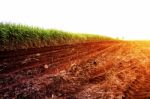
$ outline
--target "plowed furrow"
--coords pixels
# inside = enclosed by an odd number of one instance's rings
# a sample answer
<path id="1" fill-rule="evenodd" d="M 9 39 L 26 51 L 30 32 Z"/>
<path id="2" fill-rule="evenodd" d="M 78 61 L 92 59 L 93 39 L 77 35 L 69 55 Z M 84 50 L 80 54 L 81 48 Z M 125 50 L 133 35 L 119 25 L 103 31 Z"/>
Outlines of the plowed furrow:
<path id="1" fill-rule="evenodd" d="M 103 49 L 108 47 L 108 45 L 106 46 L 100 46 L 94 45 L 96 46 L 91 45 L 93 46 L 83 46 L 83 49 L 82 47 L 77 49 L 73 52 L 72 52 L 68 50 L 68 54 L 67 52 L 62 53 L 62 51 L 60 51 L 60 55 L 59 56 L 59 52 L 56 54 L 54 53 L 51 55 L 50 56 L 48 51 L 47 54 L 44 53 L 45 56 L 40 56 L 41 60 L 41 61 L 33 63 L 35 62 L 32 61 L 31 65 L 29 63 L 20 68 L 19 67 L 15 68 L 13 66 L 13 70 L 11 72 L 11 69 L 7 69 L 8 71 L 8 72 L 6 71 L 2 74 L 0 76 L 0 80 L 3 82 L 0 82 L 1 86 L 0 85 L 1 89 L 0 91 L 1 95 L 2 95 L 6 94 L 9 91 L 10 92 L 14 90 L 17 87 L 28 84 L 27 82 L 32 82 L 37 81 L 33 79 L 35 78 L 39 78 L 39 81 L 41 78 L 39 77 L 43 77 L 47 72 L 48 74 L 53 72 L 56 71 L 58 71 L 57 72 L 66 68 L 67 70 L 66 66 L 69 65 L 68 62 L 71 63 L 71 61 L 76 61 L 80 59 L 81 59 L 83 62 L 84 58 L 89 59 L 91 56 L 96 55 L 97 51 L 99 51 L 103 50 Z M 48 69 L 44 69 L 43 67 L 40 67 L 46 64 L 49 66 Z M 43 79 L 43 81 L 48 81 L 49 76 L 48 78 Z M 41 59 L 46 58 L 48 59 L 43 60 Z M 91 49 L 91 47 L 94 47 L 94 49 Z M 20 90 L 23 88 L 21 86 Z M 38 82 L 41 83 L 42 85 L 42 82 Z M 43 87 L 39 88 L 42 89 Z M 26 85 L 25 89 L 27 87 Z M 6 89 L 7 91 L 7 92 L 5 91 Z M 10 79 L 5 79 L 8 78 Z M 12 89 L 10 90 L 8 89 Z M 86 50 L 88 51 L 85 51 Z"/>
<path id="2" fill-rule="evenodd" d="M 8 59 L 8 61 L 6 61 L 2 63 L 1 63 L 0 67 L 2 67 L 0 71 L 1 73 L 5 72 L 10 71 L 13 69 L 13 70 L 29 66 L 34 64 L 37 63 L 45 61 L 49 60 L 47 61 L 52 62 L 58 59 L 59 58 L 67 56 L 70 56 L 71 54 L 75 54 L 77 55 L 83 52 L 91 47 L 91 46 L 86 47 L 88 46 L 85 47 L 73 48 L 73 51 L 71 47 L 71 49 L 63 49 L 59 51 L 53 52 L 55 53 L 49 52 L 47 52 L 43 54 L 44 53 L 36 53 L 38 54 L 42 54 L 38 57 L 37 57 L 33 55 L 28 56 L 24 57 L 24 59 L 19 60 L 19 58 L 18 58 L 19 56 L 11 60 Z M 97 48 L 95 47 L 94 47 L 95 49 Z"/>
<path id="3" fill-rule="evenodd" d="M 22 49 L 17 51 L 21 51 L 13 54 L 13 51 L 6 53 L 7 51 L 2 54 L 0 52 L 0 98 L 5 99 L 12 99 L 10 98 L 19 99 L 25 98 L 30 99 L 91 99 L 150 99 L 150 60 L 149 56 L 150 48 L 150 44 L 143 42 L 109 42 L 91 42 L 71 45 L 57 46 L 53 47 L 49 47 L 42 49 L 34 49 L 24 50 L 24 54 Z"/>

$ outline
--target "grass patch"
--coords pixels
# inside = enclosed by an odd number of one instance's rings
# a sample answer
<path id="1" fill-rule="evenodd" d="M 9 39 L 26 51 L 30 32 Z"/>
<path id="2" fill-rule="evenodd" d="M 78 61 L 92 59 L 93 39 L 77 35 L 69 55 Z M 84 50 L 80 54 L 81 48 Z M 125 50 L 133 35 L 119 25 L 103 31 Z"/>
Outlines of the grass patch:
<path id="1" fill-rule="evenodd" d="M 97 35 L 89 34 L 82 34 L 67 32 L 62 31 L 53 29 L 41 29 L 43 28 L 29 26 L 17 24 L 4 23 L 0 23 L 0 51 L 5 50 L 25 49 L 32 48 L 38 48 L 48 46 L 53 46 L 76 43 L 88 42 L 104 40 L 115 40 L 109 37 Z"/>

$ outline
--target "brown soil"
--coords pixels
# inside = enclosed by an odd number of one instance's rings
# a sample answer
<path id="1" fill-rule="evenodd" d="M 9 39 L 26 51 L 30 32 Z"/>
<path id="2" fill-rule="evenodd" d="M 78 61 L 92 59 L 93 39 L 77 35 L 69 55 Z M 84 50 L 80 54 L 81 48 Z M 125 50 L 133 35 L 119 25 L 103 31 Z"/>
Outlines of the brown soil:
<path id="1" fill-rule="evenodd" d="M 79 44 L 58 46 L 49 47 L 45 48 L 31 49 L 12 51 L 6 51 L 0 52 L 0 99 L 150 99 L 150 42 L 120 42 L 105 41 L 101 42 L 91 42 Z"/>

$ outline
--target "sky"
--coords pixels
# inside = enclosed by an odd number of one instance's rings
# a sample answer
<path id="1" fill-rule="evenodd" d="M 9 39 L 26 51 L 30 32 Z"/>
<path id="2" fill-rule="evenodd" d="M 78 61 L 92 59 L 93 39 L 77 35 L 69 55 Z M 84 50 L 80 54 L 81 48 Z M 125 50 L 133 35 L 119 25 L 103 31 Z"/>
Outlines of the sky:
<path id="1" fill-rule="evenodd" d="M 45 28 L 50 28 L 62 30 L 71 32 L 90 33 L 98 34 L 103 35 L 114 37 L 116 38 L 117 37 L 127 39 L 134 39 L 132 40 L 139 39 L 150 39 L 150 0 L 0 0 L 0 22 L 6 22 L 23 24 Z"/>

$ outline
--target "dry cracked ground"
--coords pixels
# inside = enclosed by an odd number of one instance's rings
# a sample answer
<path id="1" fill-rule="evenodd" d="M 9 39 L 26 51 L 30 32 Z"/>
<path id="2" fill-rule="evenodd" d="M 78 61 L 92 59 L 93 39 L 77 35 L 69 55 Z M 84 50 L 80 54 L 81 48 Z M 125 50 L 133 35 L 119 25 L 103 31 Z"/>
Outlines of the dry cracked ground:
<path id="1" fill-rule="evenodd" d="M 39 49 L 31 49 L 12 51 L 6 51 L 0 52 L 0 99 L 150 99 L 150 42 L 142 41 L 118 41 L 120 42 L 112 41 L 104 41 L 106 42 L 101 42 L 77 44 L 60 46 L 43 48 Z"/>

